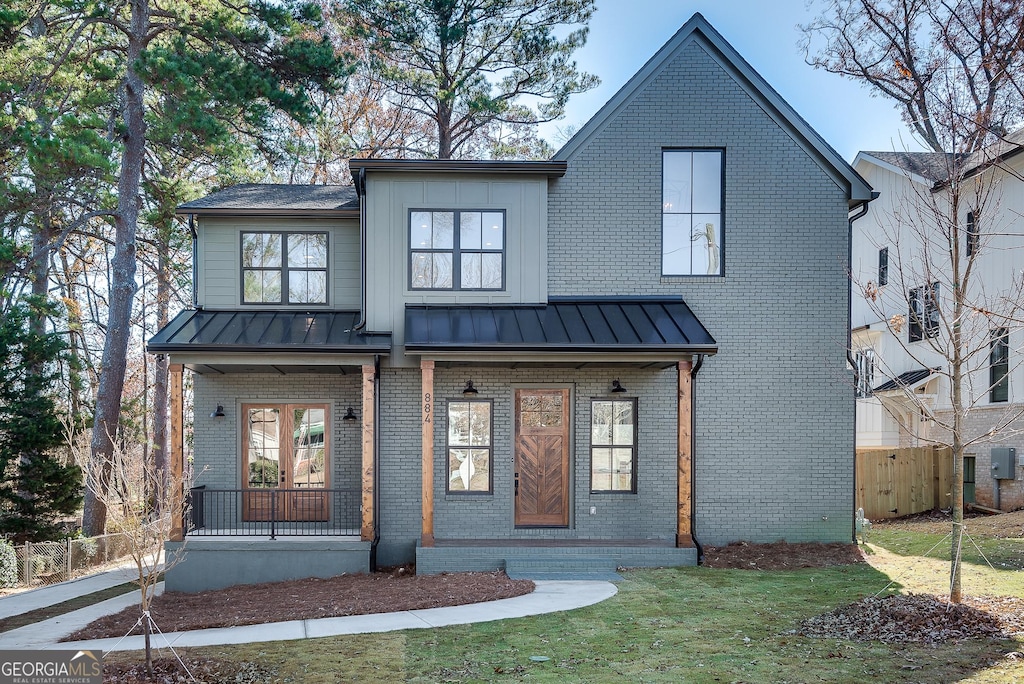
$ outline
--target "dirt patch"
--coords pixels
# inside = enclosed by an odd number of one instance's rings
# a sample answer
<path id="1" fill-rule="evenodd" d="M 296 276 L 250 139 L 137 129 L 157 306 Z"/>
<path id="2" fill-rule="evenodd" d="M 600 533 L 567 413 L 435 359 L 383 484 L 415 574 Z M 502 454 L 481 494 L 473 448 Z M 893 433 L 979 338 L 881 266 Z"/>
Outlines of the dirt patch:
<path id="1" fill-rule="evenodd" d="M 860 549 L 853 543 L 789 543 L 780 541 L 768 544 L 756 544 L 745 542 L 736 542 L 724 547 L 705 547 L 702 565 L 713 568 L 739 569 L 771 571 L 827 567 L 866 562 Z"/>
<path id="2" fill-rule="evenodd" d="M 1024 599 L 1013 597 L 965 597 L 961 604 L 952 604 L 936 596 L 924 594 L 910 594 L 866 598 L 833 611 L 805 620 L 796 633 L 806 636 L 890 643 L 921 643 L 934 645 L 974 638 L 1004 639 L 1024 634 Z"/>
<path id="3" fill-rule="evenodd" d="M 1024 538 L 1024 510 L 994 515 L 988 515 L 980 513 L 965 513 L 964 524 L 968 534 L 994 538 Z M 887 529 L 910 530 L 923 533 L 944 534 L 950 532 L 952 523 L 951 514 L 940 510 L 933 510 L 914 515 L 891 519 L 872 521 L 872 529 Z"/>
<path id="4" fill-rule="evenodd" d="M 391 572 L 380 572 L 367 575 L 345 575 L 328 579 L 309 579 L 254 585 L 242 585 L 220 590 L 191 594 L 168 592 L 155 599 L 150 613 L 162 632 L 168 632 L 258 624 L 272 622 L 380 613 L 469 604 L 523 595 L 534 591 L 534 582 L 527 580 L 511 580 L 502 572 L 457 573 L 436 575 L 417 575 L 405 567 Z M 138 619 L 138 606 L 133 606 L 115 614 L 100 619 L 63 639 L 67 641 L 123 636 L 131 631 Z"/>
<path id="5" fill-rule="evenodd" d="M 149 678 L 143 662 L 114 660 L 108 657 L 104 661 L 103 682 L 119 684 L 151 684 L 155 682 L 162 684 L 174 684 L 191 681 L 179 663 L 172 657 L 153 658 L 154 678 Z M 187 657 L 183 661 L 188 671 L 197 682 L 229 682 L 242 683 L 276 681 L 276 672 L 256 663 L 248 662 L 226 662 L 208 658 L 198 659 Z"/>

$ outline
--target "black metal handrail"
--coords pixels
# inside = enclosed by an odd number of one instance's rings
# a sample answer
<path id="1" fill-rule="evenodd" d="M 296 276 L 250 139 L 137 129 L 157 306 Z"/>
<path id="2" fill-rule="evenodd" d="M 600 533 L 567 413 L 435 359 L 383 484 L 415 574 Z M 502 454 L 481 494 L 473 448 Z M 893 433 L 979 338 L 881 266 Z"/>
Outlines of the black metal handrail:
<path id="1" fill-rule="evenodd" d="M 278 536 L 351 536 L 360 534 L 361 516 L 361 492 L 359 488 L 331 489 L 308 488 L 278 489 L 266 488 L 215 489 L 201 486 L 190 489 L 187 499 L 186 534 L 194 536 L 269 536 L 272 540 Z"/>

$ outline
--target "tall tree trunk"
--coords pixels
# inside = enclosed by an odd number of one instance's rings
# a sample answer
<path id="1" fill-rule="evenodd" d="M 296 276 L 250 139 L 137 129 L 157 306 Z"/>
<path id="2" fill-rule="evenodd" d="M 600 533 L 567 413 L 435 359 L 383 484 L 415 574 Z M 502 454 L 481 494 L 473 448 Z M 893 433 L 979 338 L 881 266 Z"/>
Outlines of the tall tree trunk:
<path id="1" fill-rule="evenodd" d="M 168 486 L 169 460 L 168 403 L 169 360 L 165 354 L 159 354 L 156 358 L 154 373 L 153 404 L 153 459 L 155 476 L 157 480 L 156 491 L 159 497 L 166 497 L 169 492 Z M 169 242 L 173 221 L 169 226 L 161 226 L 157 233 L 157 291 L 156 295 L 157 315 L 157 330 L 161 329 L 168 323 L 169 309 L 169 301 L 171 293 L 170 278 Z M 165 501 L 157 499 L 156 504 L 159 511 L 165 510 Z"/>
<path id="2" fill-rule="evenodd" d="M 438 129 L 438 159 L 450 159 L 452 154 L 452 140 L 451 121 L 453 113 L 451 104 L 444 101 L 438 103 L 437 121 Z"/>
<path id="3" fill-rule="evenodd" d="M 122 121 L 124 130 L 115 227 L 115 245 L 110 286 L 107 331 L 102 358 L 91 447 L 91 458 L 102 467 L 103 476 L 98 486 L 106 487 L 110 464 L 119 423 L 120 410 L 126 370 L 132 306 L 136 287 L 136 234 L 139 210 L 139 194 L 145 148 L 144 84 L 133 68 L 142 51 L 149 20 L 149 0 L 130 0 L 131 15 L 126 58 L 127 63 L 123 89 Z M 83 530 L 88 536 L 102 534 L 105 528 L 107 511 L 101 496 L 87 491 L 83 515 Z"/>

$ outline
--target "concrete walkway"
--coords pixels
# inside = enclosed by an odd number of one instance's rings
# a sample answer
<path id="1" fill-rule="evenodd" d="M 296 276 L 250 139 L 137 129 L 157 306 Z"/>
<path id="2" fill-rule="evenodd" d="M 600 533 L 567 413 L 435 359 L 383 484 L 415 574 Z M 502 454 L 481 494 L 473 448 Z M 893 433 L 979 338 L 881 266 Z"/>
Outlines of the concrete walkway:
<path id="1" fill-rule="evenodd" d="M 129 561 L 112 569 L 76 579 L 8 595 L 0 598 L 0 620 L 54 605 L 89 594 L 116 586 L 137 579 L 138 575 L 134 561 Z M 0 644 L 4 635 L 0 632 Z"/>
<path id="2" fill-rule="evenodd" d="M 425 628 L 490 621 L 563 611 L 594 604 L 614 596 L 617 590 L 613 583 L 602 581 L 542 581 L 536 581 L 536 591 L 528 595 L 477 604 L 391 613 L 293 621 L 155 635 L 152 643 L 155 648 L 216 645 L 287 640 Z M 62 638 L 98 618 L 137 603 L 137 593 L 133 592 L 55 618 L 0 634 L 0 649 L 28 649 L 135 650 L 144 649 L 143 636 L 74 642 L 57 642 Z"/>

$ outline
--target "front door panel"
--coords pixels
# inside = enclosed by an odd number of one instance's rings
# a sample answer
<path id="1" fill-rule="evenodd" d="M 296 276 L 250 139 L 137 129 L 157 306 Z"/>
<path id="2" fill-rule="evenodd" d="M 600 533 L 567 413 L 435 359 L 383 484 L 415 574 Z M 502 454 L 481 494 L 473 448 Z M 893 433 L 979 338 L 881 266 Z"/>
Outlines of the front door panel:
<path id="1" fill-rule="evenodd" d="M 533 390 L 521 389 L 516 391 L 515 504 L 515 525 L 519 527 L 566 527 L 569 523 L 569 389 L 545 389 Z"/>

